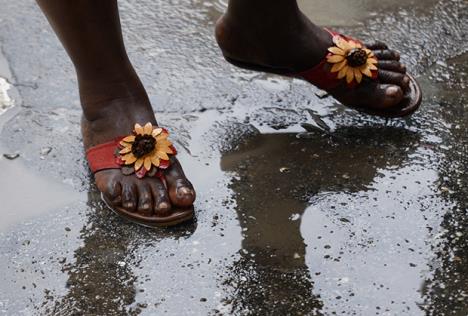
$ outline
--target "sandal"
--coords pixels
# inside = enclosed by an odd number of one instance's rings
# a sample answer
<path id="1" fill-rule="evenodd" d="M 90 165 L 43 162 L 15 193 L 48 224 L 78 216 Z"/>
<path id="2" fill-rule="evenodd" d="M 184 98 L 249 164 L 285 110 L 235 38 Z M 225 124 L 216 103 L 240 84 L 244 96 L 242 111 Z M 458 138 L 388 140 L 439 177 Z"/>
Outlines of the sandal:
<path id="1" fill-rule="evenodd" d="M 357 86 L 363 81 L 376 80 L 378 72 L 377 63 L 377 57 L 360 41 L 327 29 L 325 29 L 333 38 L 334 46 L 330 47 L 326 56 L 319 64 L 308 70 L 297 73 L 291 73 L 289 69 L 271 67 L 252 64 L 240 61 L 224 56 L 227 61 L 236 66 L 241 68 L 275 74 L 289 77 L 298 78 L 306 81 L 325 91 L 329 92 L 341 85 L 346 81 L 347 87 L 351 89 Z M 422 99 L 422 93 L 419 85 L 413 77 L 407 74 L 410 79 L 409 87 L 402 100 L 398 105 L 388 109 L 380 110 L 362 106 L 349 106 L 361 112 L 387 118 L 394 118 L 407 116 L 413 114 L 420 106 Z"/>
<path id="2" fill-rule="evenodd" d="M 171 165 L 171 157 L 175 156 L 177 152 L 173 145 L 168 139 L 169 132 L 166 129 L 147 123 L 144 127 L 136 123 L 132 134 L 127 136 L 117 138 L 110 142 L 98 145 L 90 148 L 86 151 L 86 155 L 90 169 L 94 174 L 100 171 L 110 169 L 120 169 L 124 175 L 130 175 L 135 174 L 138 178 L 151 177 L 159 177 L 163 183 L 167 187 L 163 171 Z M 107 207 L 118 215 L 130 221 L 140 225 L 152 227 L 166 226 L 173 226 L 192 219 L 194 215 L 193 207 L 185 209 L 173 209 L 171 214 L 167 216 L 146 216 L 137 212 L 130 212 L 121 207 L 113 206 L 101 192 L 101 197 Z"/>

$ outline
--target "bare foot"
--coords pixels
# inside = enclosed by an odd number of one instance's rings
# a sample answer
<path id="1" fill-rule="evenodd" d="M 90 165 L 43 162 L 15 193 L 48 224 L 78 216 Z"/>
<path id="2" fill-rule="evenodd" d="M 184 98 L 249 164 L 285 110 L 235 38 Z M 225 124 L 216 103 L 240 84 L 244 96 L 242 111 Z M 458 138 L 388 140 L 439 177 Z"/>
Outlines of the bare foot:
<path id="1" fill-rule="evenodd" d="M 80 83 L 80 91 L 84 113 L 82 120 L 82 131 L 84 143 L 86 149 L 96 145 L 110 141 L 117 137 L 131 134 L 135 123 L 143 124 L 149 122 L 156 124 L 156 120 L 147 96 L 139 81 L 131 81 L 106 84 L 102 83 L 86 84 Z M 134 175 L 127 176 L 122 174 L 121 170 L 115 169 L 98 171 L 95 175 L 95 180 L 98 188 L 113 207 L 120 207 L 140 217 L 165 216 L 171 215 L 172 211 L 177 208 L 186 208 L 191 206 L 195 199 L 195 192 L 191 183 L 185 176 L 180 164 L 175 158 L 170 166 L 165 172 L 167 184 L 167 189 L 159 178 L 147 178 L 139 179 Z"/>
<path id="2" fill-rule="evenodd" d="M 281 69 L 283 74 L 298 73 L 312 68 L 316 65 L 326 56 L 328 47 L 333 46 L 332 37 L 327 31 L 315 25 L 298 10 L 292 13 L 285 14 L 281 11 L 278 19 L 273 18 L 274 13 L 269 12 L 268 16 L 263 13 L 239 13 L 229 11 L 218 20 L 215 31 L 218 43 L 225 57 L 245 63 L 257 65 L 269 68 Z M 383 43 L 367 45 L 377 57 L 379 70 L 378 80 L 365 82 L 354 89 L 350 89 L 344 84 L 328 92 L 339 101 L 347 106 L 366 107 L 377 110 L 391 108 L 399 105 L 409 87 L 410 79 L 406 72 L 406 67 L 399 62 L 400 58 L 399 53 L 391 50 Z M 252 15 L 249 19 L 246 14 Z"/>

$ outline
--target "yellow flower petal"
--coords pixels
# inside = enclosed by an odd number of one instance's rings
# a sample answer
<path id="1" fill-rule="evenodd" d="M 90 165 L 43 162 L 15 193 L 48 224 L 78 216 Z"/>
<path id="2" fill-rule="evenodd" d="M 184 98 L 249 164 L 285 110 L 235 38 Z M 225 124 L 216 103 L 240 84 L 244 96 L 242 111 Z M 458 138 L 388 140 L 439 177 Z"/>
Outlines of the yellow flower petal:
<path id="1" fill-rule="evenodd" d="M 135 133 L 139 135 L 143 135 L 144 131 L 143 127 L 140 124 L 136 123 L 134 127 L 134 129 Z"/>
<path id="2" fill-rule="evenodd" d="M 372 77 L 372 74 L 370 70 L 367 66 L 362 66 L 360 69 L 361 73 L 368 77 Z"/>
<path id="3" fill-rule="evenodd" d="M 332 73 L 340 71 L 341 69 L 347 65 L 347 60 L 343 60 L 342 62 L 334 64 L 332 68 L 331 67 L 331 71 Z"/>
<path id="4" fill-rule="evenodd" d="M 144 167 L 148 172 L 151 168 L 152 164 L 151 157 L 149 157 L 149 156 L 145 158 L 144 161 Z"/>
<path id="5" fill-rule="evenodd" d="M 360 83 L 362 79 L 362 74 L 360 70 L 356 68 L 354 70 L 354 76 L 358 84 L 359 83 Z"/>
<path id="6" fill-rule="evenodd" d="M 173 144 L 169 143 L 157 143 L 156 147 L 156 151 L 163 151 L 167 153 L 170 152 L 172 153 L 172 151 L 170 147 Z"/>
<path id="7" fill-rule="evenodd" d="M 368 65 L 369 70 L 378 70 L 378 69 L 375 65 L 369 64 L 371 65 Z"/>
<path id="8" fill-rule="evenodd" d="M 125 163 L 127 165 L 129 165 L 135 162 L 138 159 L 131 153 L 128 154 L 122 157 L 122 161 L 123 159 Z"/>
<path id="9" fill-rule="evenodd" d="M 162 146 L 157 148 L 157 152 L 163 152 L 169 154 L 173 154 L 173 152 L 171 148 L 167 146 Z"/>
<path id="10" fill-rule="evenodd" d="M 344 56 L 337 55 L 333 55 L 328 57 L 327 56 L 327 61 L 330 63 L 337 63 L 343 61 L 345 59 Z"/>
<path id="11" fill-rule="evenodd" d="M 126 147 L 119 151 L 120 154 L 126 154 L 130 152 L 131 152 L 131 147 Z"/>
<path id="12" fill-rule="evenodd" d="M 143 158 L 138 158 L 140 159 L 136 160 L 134 167 L 135 167 L 135 171 L 138 171 L 143 166 L 144 160 Z"/>
<path id="13" fill-rule="evenodd" d="M 367 48 L 364 48 L 364 50 L 366 53 L 368 57 L 369 57 L 373 56 L 373 52 Z"/>
<path id="14" fill-rule="evenodd" d="M 373 64 L 377 64 L 378 63 L 377 59 L 373 58 L 369 58 L 368 57 L 367 62 Z"/>
<path id="15" fill-rule="evenodd" d="M 128 142 L 126 143 L 134 142 L 135 140 L 135 136 L 133 135 L 129 135 L 131 136 L 128 136 L 122 139 L 123 142 Z"/>
<path id="16" fill-rule="evenodd" d="M 340 36 L 334 36 L 333 39 L 333 41 L 337 47 L 341 49 L 346 52 L 347 51 L 351 49 L 351 48 L 347 41 L 346 41 Z"/>
<path id="17" fill-rule="evenodd" d="M 346 80 L 348 84 L 352 82 L 354 78 L 354 69 L 350 67 L 348 67 L 346 74 Z"/>
<path id="18" fill-rule="evenodd" d="M 339 72 L 337 76 L 338 79 L 341 79 L 345 77 L 348 69 L 350 67 L 346 66 L 342 68 Z"/>
<path id="19" fill-rule="evenodd" d="M 148 124 L 147 122 L 143 128 L 144 134 L 147 135 L 151 135 L 153 128 L 152 129 L 152 125 L 149 121 Z"/>
<path id="20" fill-rule="evenodd" d="M 345 55 L 345 51 L 337 47 L 333 46 L 333 47 L 328 48 L 328 51 L 336 55 L 339 55 L 343 56 Z"/>
<path id="21" fill-rule="evenodd" d="M 162 140 L 157 140 L 156 146 L 157 148 L 162 147 L 168 147 L 172 145 L 173 144 L 169 141 L 164 139 Z"/>
<path id="22" fill-rule="evenodd" d="M 169 160 L 169 156 L 165 153 L 167 152 L 160 151 L 157 151 L 157 154 L 159 158 L 165 160 Z"/>
<path id="23" fill-rule="evenodd" d="M 353 41 L 348 41 L 348 44 L 352 49 L 357 48 L 362 48 L 362 45 L 360 43 Z"/>
<path id="24" fill-rule="evenodd" d="M 165 133 L 163 133 L 159 134 L 157 137 L 156 135 L 156 139 L 158 142 L 161 141 L 166 140 L 167 139 L 169 135 Z"/>
<path id="25" fill-rule="evenodd" d="M 159 167 L 160 163 L 160 160 L 158 156 L 152 156 L 151 159 L 152 164 L 157 167 Z"/>
<path id="26" fill-rule="evenodd" d="M 156 137 L 162 133 L 163 129 L 161 128 L 157 128 L 152 131 L 152 136 L 155 137 Z"/>

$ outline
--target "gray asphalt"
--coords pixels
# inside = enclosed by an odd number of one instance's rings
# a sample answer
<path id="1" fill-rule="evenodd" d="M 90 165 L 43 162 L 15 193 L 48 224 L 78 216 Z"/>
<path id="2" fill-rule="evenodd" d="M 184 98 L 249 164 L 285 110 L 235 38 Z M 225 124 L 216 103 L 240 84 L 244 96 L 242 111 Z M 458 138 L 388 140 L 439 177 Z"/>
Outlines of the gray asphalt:
<path id="1" fill-rule="evenodd" d="M 365 40 L 380 39 L 402 52 L 402 59 L 421 84 L 425 97 L 420 111 L 410 118 L 388 121 L 363 115 L 337 104 L 332 98 L 319 99 L 314 88 L 304 82 L 236 69 L 224 61 L 213 39 L 213 25 L 225 8 L 225 0 L 119 1 L 128 51 L 148 91 L 159 121 L 172 131 L 186 172 L 198 190 L 195 221 L 172 229 L 149 230 L 131 224 L 115 216 L 102 204 L 84 160 L 80 132 L 80 110 L 73 67 L 33 0 L 0 1 L 0 80 L 0 195 L 2 219 L 0 223 L 0 315 L 442 315 L 468 316 L 468 175 L 468 61 L 468 10 L 466 0 L 388 1 L 357 0 L 301 1 L 304 11 L 316 22 Z"/>

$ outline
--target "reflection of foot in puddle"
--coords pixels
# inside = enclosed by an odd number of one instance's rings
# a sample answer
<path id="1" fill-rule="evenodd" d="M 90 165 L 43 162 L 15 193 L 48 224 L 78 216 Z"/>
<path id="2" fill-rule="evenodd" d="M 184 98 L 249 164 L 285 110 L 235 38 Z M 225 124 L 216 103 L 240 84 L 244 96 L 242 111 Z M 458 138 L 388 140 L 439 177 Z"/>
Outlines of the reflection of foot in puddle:
<path id="1" fill-rule="evenodd" d="M 2 220 L 0 224 L 0 231 L 4 230 L 13 225 L 35 217 L 52 210 L 57 210 L 62 207 L 83 199 L 83 195 L 78 193 L 68 186 L 62 183 L 47 178 L 36 173 L 34 165 L 25 164 L 22 156 L 19 153 L 16 159 L 9 160 L 4 156 L 0 157 L 0 170 L 2 170 L 2 175 L 0 178 L 0 199 L 2 202 Z M 2 129 L 4 124 L 15 115 L 15 109 L 12 109 L 2 115 L 0 119 L 0 129 Z M 0 144 L 0 152 L 4 153 L 7 151 L 1 146 L 9 144 Z"/>
<path id="2" fill-rule="evenodd" d="M 306 246 L 300 232 L 300 228 L 307 229 L 307 223 L 301 222 L 302 214 L 308 206 L 308 200 L 315 194 L 325 191 L 355 191 L 366 190 L 376 176 L 378 169 L 388 166 L 400 166 L 407 157 L 409 148 L 415 143 L 417 136 L 407 131 L 394 128 L 376 129 L 343 128 L 334 131 L 341 136 L 337 142 L 329 138 L 299 139 L 293 134 L 265 134 L 257 136 L 249 141 L 237 151 L 223 155 L 221 165 L 223 170 L 236 172 L 237 177 L 232 180 L 231 189 L 235 192 L 238 216 L 243 233 L 241 259 L 234 265 L 229 279 L 222 283 L 235 294 L 225 300 L 235 312 L 249 311 L 253 314 L 267 314 L 272 312 L 290 314 L 308 314 L 321 308 L 322 304 L 319 298 L 312 294 L 313 281 L 305 261 L 305 252 Z"/>
<path id="3" fill-rule="evenodd" d="M 88 221 L 81 232 L 82 246 L 74 251 L 74 262 L 64 264 L 63 270 L 68 273 L 67 292 L 63 297 L 52 298 L 43 304 L 46 314 L 89 315 L 139 315 L 145 304 L 136 304 L 139 281 L 133 270 L 138 268 L 141 258 L 137 255 L 140 247 L 147 247 L 165 238 L 187 238 L 193 234 L 196 228 L 195 224 L 182 225 L 169 230 L 149 230 L 126 222 L 120 218 L 109 214 L 103 203 L 97 190 L 94 186 L 88 194 L 89 213 L 87 217 Z M 149 281 L 150 275 L 144 280 Z M 158 279 L 152 281 L 157 283 Z"/>

